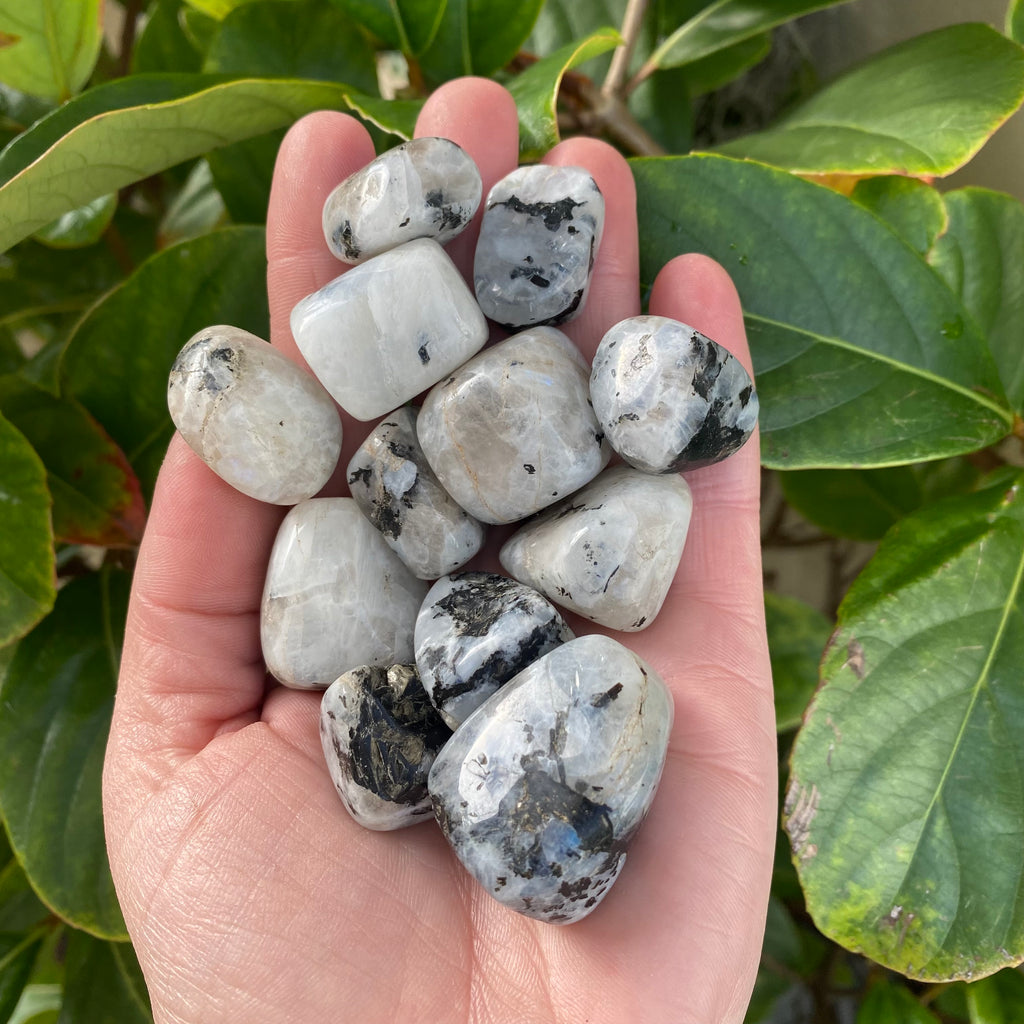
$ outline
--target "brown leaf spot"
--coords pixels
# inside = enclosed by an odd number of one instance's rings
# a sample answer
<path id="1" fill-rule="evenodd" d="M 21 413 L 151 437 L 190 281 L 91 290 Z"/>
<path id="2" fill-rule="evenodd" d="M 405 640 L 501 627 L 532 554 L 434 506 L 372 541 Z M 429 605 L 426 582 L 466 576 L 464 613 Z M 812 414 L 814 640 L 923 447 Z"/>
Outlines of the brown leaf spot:
<path id="1" fill-rule="evenodd" d="M 807 859 L 817 854 L 817 846 L 808 844 L 811 826 L 817 813 L 820 800 L 820 793 L 816 785 L 812 784 L 809 790 L 801 785 L 794 779 L 790 784 L 784 804 L 785 827 L 789 835 L 792 851 L 794 855 Z"/>
<path id="2" fill-rule="evenodd" d="M 843 666 L 844 668 L 849 667 L 858 679 L 863 679 L 865 672 L 864 652 L 861 643 L 854 638 L 851 638 L 847 645 L 847 658 Z"/>

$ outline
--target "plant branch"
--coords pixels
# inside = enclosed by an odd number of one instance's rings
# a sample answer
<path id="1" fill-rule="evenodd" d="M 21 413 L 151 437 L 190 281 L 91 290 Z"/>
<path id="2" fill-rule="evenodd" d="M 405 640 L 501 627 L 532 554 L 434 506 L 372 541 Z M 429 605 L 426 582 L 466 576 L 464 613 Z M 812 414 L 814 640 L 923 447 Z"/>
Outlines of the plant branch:
<path id="1" fill-rule="evenodd" d="M 571 111 L 573 119 L 567 126 L 571 130 L 596 135 L 606 132 L 611 138 L 633 154 L 644 156 L 664 155 L 665 150 L 636 120 L 624 102 L 616 96 L 605 96 L 591 80 L 584 75 L 568 72 L 563 77 L 561 95 Z"/>
<path id="2" fill-rule="evenodd" d="M 142 0 L 128 0 L 125 6 L 123 23 L 118 58 L 118 70 L 121 76 L 128 75 L 131 69 L 131 60 L 134 47 L 138 18 L 142 10 Z"/>
<path id="3" fill-rule="evenodd" d="M 607 98 L 619 97 L 622 92 L 634 48 L 639 35 L 648 0 L 629 0 L 623 19 L 621 31 L 623 42 L 614 52 L 607 74 L 601 89 L 602 95 Z"/>

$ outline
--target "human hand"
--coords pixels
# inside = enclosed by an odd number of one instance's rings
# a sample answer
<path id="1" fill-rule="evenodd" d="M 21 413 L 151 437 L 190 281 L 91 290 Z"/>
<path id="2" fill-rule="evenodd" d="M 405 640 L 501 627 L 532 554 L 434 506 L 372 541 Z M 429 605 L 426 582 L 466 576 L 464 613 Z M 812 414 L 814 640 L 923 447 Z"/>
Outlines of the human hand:
<path id="1" fill-rule="evenodd" d="M 695 509 L 679 573 L 657 622 L 624 642 L 659 672 L 675 694 L 675 723 L 658 795 L 614 888 L 591 917 L 564 929 L 521 917 L 492 900 L 461 867 L 438 829 L 425 825 L 390 833 L 368 833 L 347 815 L 330 782 L 317 736 L 319 695 L 268 684 L 259 643 L 259 608 L 267 558 L 284 509 L 251 500 L 224 484 L 175 436 L 159 479 L 136 572 L 104 778 L 104 808 L 111 865 L 122 908 L 150 990 L 157 1024 L 392 1022 L 717 1024 L 742 1021 L 760 953 L 776 823 L 775 733 L 761 589 L 757 439 L 723 463 L 689 474 Z M 374 157 L 367 131 L 349 115 L 319 112 L 300 121 L 284 140 L 276 168 L 267 227 L 272 342 L 299 360 L 287 321 L 293 304 L 340 273 L 322 238 L 319 210 L 330 188 Z M 628 166 L 613 149 L 593 140 L 577 139 L 556 146 L 546 162 L 586 166 L 607 198 L 605 233 L 586 311 L 565 328 L 589 360 L 609 326 L 640 311 L 634 186 Z M 467 78 L 442 87 L 426 102 L 416 134 L 451 137 L 477 160 L 486 190 L 517 163 L 517 115 L 509 94 L 492 82 Z M 678 257 L 661 272 L 650 298 L 650 312 L 683 320 L 720 342 L 750 367 L 738 299 L 723 269 L 701 256 Z M 371 427 L 346 418 L 341 470 Z M 449 252 L 468 275 L 475 229 L 451 243 Z M 340 472 L 328 493 L 344 493 Z"/>

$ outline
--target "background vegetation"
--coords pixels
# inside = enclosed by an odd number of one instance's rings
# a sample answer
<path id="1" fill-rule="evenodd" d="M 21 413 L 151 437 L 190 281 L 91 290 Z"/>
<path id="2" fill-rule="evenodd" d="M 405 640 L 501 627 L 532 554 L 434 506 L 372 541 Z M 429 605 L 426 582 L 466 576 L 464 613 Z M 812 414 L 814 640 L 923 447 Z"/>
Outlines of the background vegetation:
<path id="1" fill-rule="evenodd" d="M 314 108 L 350 109 L 371 124 L 380 149 L 408 136 L 424 96 L 442 81 L 470 72 L 505 81 L 520 105 L 523 160 L 533 159 L 567 131 L 604 135 L 635 159 L 645 284 L 677 252 L 703 250 L 731 270 L 743 299 L 761 395 L 766 554 L 820 550 L 825 579 L 819 608 L 782 593 L 773 573 L 767 603 L 786 800 L 761 970 L 748 1020 L 1004 1024 L 1024 1017 L 1024 761 L 1024 490 L 1021 485 L 1024 391 L 1024 209 L 1009 196 L 974 188 L 942 192 L 941 179 L 968 161 L 1024 97 L 1024 2 L 1009 5 L 1004 35 L 983 24 L 961 24 L 902 43 L 826 85 L 817 82 L 791 21 L 835 0 L 390 0 L 0 0 L 0 379 L 0 913 L 0 1021 L 77 1024 L 149 1021 L 148 1002 L 111 885 L 103 847 L 99 780 L 133 557 L 171 426 L 164 401 L 167 369 L 183 341 L 208 323 L 228 322 L 267 336 L 263 226 L 274 153 L 287 124 Z"/>

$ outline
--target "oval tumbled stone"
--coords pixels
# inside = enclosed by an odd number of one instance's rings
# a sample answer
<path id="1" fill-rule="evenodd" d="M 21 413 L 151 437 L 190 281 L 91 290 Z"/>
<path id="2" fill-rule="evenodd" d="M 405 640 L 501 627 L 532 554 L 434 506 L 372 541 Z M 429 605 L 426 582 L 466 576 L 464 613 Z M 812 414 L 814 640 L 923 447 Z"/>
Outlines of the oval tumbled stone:
<path id="1" fill-rule="evenodd" d="M 333 254 L 346 263 L 358 263 L 413 239 L 430 236 L 442 244 L 452 239 L 468 225 L 480 204 L 482 187 L 479 170 L 466 152 L 455 143 L 442 137 L 417 138 L 387 151 L 337 186 L 326 199 L 323 211 L 323 232 Z"/>
<path id="2" fill-rule="evenodd" d="M 650 807 L 663 768 L 673 716 L 672 695 L 656 672 L 615 640 L 593 634 L 572 640 L 532 664 L 482 705 L 459 728 L 435 760 L 427 780 L 437 820 L 462 863 L 495 899 L 517 912 L 551 923 L 572 923 L 586 917 L 605 896 L 623 866 L 628 845 Z"/>
<path id="3" fill-rule="evenodd" d="M 498 573 L 468 572 L 440 578 L 429 591 L 417 619 L 414 636 L 416 665 L 424 688 L 448 725 L 456 729 L 479 705 L 528 665 L 574 636 L 556 609 L 537 591 Z"/>
<path id="4" fill-rule="evenodd" d="M 374 830 L 392 830 L 415 824 L 431 814 L 431 803 L 427 788 L 427 775 L 437 753 L 451 734 L 426 695 L 413 665 L 361 666 L 342 675 L 325 691 L 321 704 L 320 731 L 322 746 L 332 781 L 346 809 L 359 824 Z"/>
<path id="5" fill-rule="evenodd" d="M 238 328 L 222 325 L 204 329 L 188 341 L 175 360 L 168 379 L 168 406 L 173 422 L 188 445 L 219 476 L 240 492 L 267 503 L 295 504 L 316 494 L 326 484 L 339 459 L 343 428 L 332 399 L 314 378 L 262 339 Z"/>
<path id="6" fill-rule="evenodd" d="M 408 570 L 350 498 L 314 498 L 296 505 L 282 521 L 272 549 L 261 606 L 261 637 L 264 659 L 270 672 L 287 687 L 323 689 L 345 672 L 362 665 L 387 665 L 412 662 L 414 623 L 428 587 Z"/>
<path id="7" fill-rule="evenodd" d="M 738 450 L 749 438 L 757 422 L 758 400 L 751 378 L 740 362 L 719 344 L 689 326 L 666 317 L 646 315 L 625 319 L 611 328 L 602 339 L 594 358 L 590 387 L 595 412 L 612 447 L 631 465 L 648 473 L 668 473 L 699 468 L 720 461 Z"/>
<path id="8" fill-rule="evenodd" d="M 534 325 L 563 323 L 577 316 L 584 307 L 604 224 L 604 199 L 593 178 L 583 167 L 535 165 L 517 168 L 496 183 L 487 196 L 474 262 L 474 285 L 479 304 L 488 317 L 510 330 Z"/>
<path id="9" fill-rule="evenodd" d="M 616 630 L 637 631 L 650 625 L 660 610 L 680 562 L 692 513 L 692 497 L 687 483 L 678 475 L 652 476 L 621 465 L 603 473 L 588 486 L 523 526 L 503 546 L 498 557 L 504 569 L 516 579 L 541 591 L 554 602 L 600 624 Z"/>
<path id="10" fill-rule="evenodd" d="M 346 272 L 299 302 L 291 312 L 290 325 L 297 345 L 310 368 L 339 405 L 357 419 L 370 420 L 390 412 L 440 380 L 481 349 L 489 336 L 486 321 L 457 268 L 438 243 L 430 239 L 418 239 L 386 252 Z"/>

